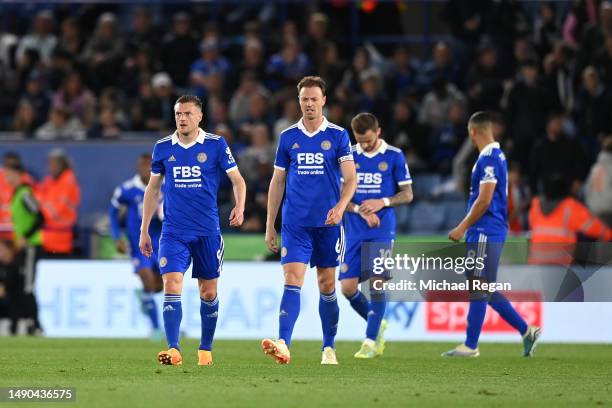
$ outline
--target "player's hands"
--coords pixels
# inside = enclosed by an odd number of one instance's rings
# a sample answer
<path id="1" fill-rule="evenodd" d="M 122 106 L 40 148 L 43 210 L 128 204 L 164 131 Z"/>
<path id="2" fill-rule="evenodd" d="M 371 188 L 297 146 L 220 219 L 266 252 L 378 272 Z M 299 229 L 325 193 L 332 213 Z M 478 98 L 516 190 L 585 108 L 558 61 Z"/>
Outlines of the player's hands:
<path id="1" fill-rule="evenodd" d="M 325 225 L 337 225 L 341 222 L 344 211 L 344 210 L 340 208 L 336 205 L 331 209 L 329 211 L 326 218 Z"/>
<path id="2" fill-rule="evenodd" d="M 375 214 L 377 212 L 382 209 L 385 205 L 383 200 L 381 199 L 367 199 L 369 200 L 365 200 L 360 204 L 359 211 L 359 212 L 364 214 L 365 215 Z"/>
<path id="3" fill-rule="evenodd" d="M 152 255 L 153 250 L 150 236 L 149 236 L 148 232 L 141 232 L 140 238 L 139 241 L 139 247 L 141 252 L 144 256 L 149 257 Z"/>
<path id="4" fill-rule="evenodd" d="M 375 214 L 371 214 L 367 215 L 363 214 L 360 211 L 360 216 L 365 220 L 369 228 L 376 228 L 380 226 L 380 218 Z"/>
<path id="5" fill-rule="evenodd" d="M 270 228 L 266 228 L 265 237 L 265 241 L 267 246 L 270 251 L 274 253 L 278 253 L 279 250 L 278 243 L 277 233 L 274 227 Z"/>
<path id="6" fill-rule="evenodd" d="M 126 241 L 122 239 L 119 239 L 115 241 L 115 245 L 116 249 L 119 253 L 123 254 L 127 253 L 127 245 Z"/>
<path id="7" fill-rule="evenodd" d="M 229 218 L 229 225 L 232 227 L 240 227 L 242 224 L 244 220 L 244 208 L 234 207 L 231 211 Z"/>
<path id="8" fill-rule="evenodd" d="M 459 225 L 449 232 L 448 237 L 451 240 L 455 242 L 459 242 L 463 237 L 465 233 L 465 228 L 464 228 L 460 225 Z"/>

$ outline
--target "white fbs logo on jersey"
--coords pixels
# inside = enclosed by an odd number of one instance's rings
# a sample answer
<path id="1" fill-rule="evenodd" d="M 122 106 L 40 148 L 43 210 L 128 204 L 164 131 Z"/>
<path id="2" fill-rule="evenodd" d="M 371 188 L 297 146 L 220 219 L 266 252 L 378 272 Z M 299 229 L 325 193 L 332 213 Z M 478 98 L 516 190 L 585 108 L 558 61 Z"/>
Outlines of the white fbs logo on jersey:
<path id="1" fill-rule="evenodd" d="M 202 186 L 201 181 L 201 168 L 196 165 L 194 166 L 177 166 L 173 167 L 173 175 L 176 188 L 189 188 L 200 187 Z"/>
<path id="2" fill-rule="evenodd" d="M 383 179 L 382 173 L 376 173 L 358 172 L 357 175 L 357 189 L 359 193 L 381 193 L 381 186 Z"/>
<path id="3" fill-rule="evenodd" d="M 320 153 L 297 153 L 297 169 L 299 175 L 313 175 L 324 174 L 324 154 L 319 152 Z"/>

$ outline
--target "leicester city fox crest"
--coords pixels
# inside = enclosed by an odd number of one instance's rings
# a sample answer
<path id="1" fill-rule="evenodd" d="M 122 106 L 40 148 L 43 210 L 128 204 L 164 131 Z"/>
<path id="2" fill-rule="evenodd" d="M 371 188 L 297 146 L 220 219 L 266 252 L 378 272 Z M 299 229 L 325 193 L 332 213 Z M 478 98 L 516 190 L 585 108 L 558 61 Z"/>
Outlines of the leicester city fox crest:
<path id="1" fill-rule="evenodd" d="M 321 148 L 324 150 L 329 150 L 331 147 L 331 142 L 328 140 L 324 140 L 321 144 Z"/>
<path id="2" fill-rule="evenodd" d="M 197 158 L 198 162 L 202 163 L 206 161 L 207 160 L 207 156 L 206 153 L 202 153 L 204 152 L 197 154 Z"/>

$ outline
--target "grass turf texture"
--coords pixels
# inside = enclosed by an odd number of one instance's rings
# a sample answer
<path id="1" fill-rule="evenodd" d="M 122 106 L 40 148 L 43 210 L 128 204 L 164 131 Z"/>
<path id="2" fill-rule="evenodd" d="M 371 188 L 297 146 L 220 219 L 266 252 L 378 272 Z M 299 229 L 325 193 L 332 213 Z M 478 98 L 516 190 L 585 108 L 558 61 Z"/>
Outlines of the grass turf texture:
<path id="1" fill-rule="evenodd" d="M 272 407 L 281 406 L 328 407 L 485 406 L 530 406 L 554 407 L 599 406 L 612 404 L 612 345 L 540 345 L 533 359 L 520 358 L 521 344 L 481 344 L 481 357 L 474 359 L 442 359 L 439 354 L 455 345 L 446 343 L 411 343 L 389 342 L 384 357 L 373 360 L 356 360 L 352 356 L 359 346 L 357 342 L 337 342 L 338 366 L 320 366 L 320 342 L 296 341 L 292 347 L 292 363 L 287 366 L 279 366 L 261 352 L 258 341 L 216 341 L 214 353 L 215 363 L 213 367 L 196 367 L 196 340 L 182 341 L 184 366 L 160 366 L 156 361 L 157 352 L 163 348 L 160 344 L 142 340 L 90 340 L 23 338 L 0 338 L 0 387 L 75 387 L 77 403 L 45 403 L 13 404 L 0 402 L 0 407 L 10 406 L 129 407 L 220 407 L 249 406 Z"/>

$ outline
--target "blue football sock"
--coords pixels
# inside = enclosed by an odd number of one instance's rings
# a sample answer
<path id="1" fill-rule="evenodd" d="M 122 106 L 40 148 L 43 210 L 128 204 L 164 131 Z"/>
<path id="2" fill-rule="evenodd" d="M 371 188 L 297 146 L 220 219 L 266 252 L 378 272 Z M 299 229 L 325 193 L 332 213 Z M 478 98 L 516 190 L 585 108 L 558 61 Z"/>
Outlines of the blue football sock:
<path id="1" fill-rule="evenodd" d="M 363 293 L 358 289 L 355 293 L 349 297 L 347 297 L 352 307 L 363 319 L 367 320 L 368 316 L 369 306 L 370 308 L 369 302 Z"/>
<path id="2" fill-rule="evenodd" d="M 293 329 L 300 312 L 300 295 L 301 287 L 292 285 L 285 285 L 280 307 L 279 320 L 279 334 L 278 338 L 284 340 L 288 347 L 290 346 Z"/>
<path id="3" fill-rule="evenodd" d="M 179 332 L 182 315 L 181 294 L 165 294 L 163 306 L 163 317 L 166 336 L 168 344 L 168 348 L 174 348 L 179 349 Z"/>
<path id="4" fill-rule="evenodd" d="M 487 304 L 488 302 L 484 300 L 470 300 L 469 310 L 467 318 L 467 335 L 465 345 L 473 349 L 477 349 L 479 338 L 486 313 Z"/>
<path id="5" fill-rule="evenodd" d="M 320 292 L 319 309 L 319 314 L 321 319 L 323 335 L 323 348 L 328 347 L 334 347 L 334 340 L 336 335 L 339 318 L 339 308 L 335 291 L 328 293 Z"/>
<path id="6" fill-rule="evenodd" d="M 212 344 L 216 327 L 218 315 L 219 304 L 217 295 L 214 299 L 210 300 L 201 299 L 200 311 L 201 319 L 201 339 L 199 349 L 211 351 L 212 349 Z"/>
<path id="7" fill-rule="evenodd" d="M 152 327 L 155 330 L 159 329 L 159 324 L 158 313 L 156 305 L 154 298 L 154 292 L 144 292 L 142 296 L 142 306 L 145 312 L 151 321 Z"/>
<path id="8" fill-rule="evenodd" d="M 379 294 L 372 294 L 372 300 L 370 303 L 370 311 L 368 312 L 367 319 L 366 338 L 373 340 L 376 340 L 380 327 L 383 318 L 385 314 L 386 306 L 386 301 L 384 292 Z"/>
<path id="9" fill-rule="evenodd" d="M 519 315 L 512 305 L 505 296 L 501 293 L 496 291 L 492 295 L 489 301 L 489 303 L 491 306 L 502 318 L 523 335 L 527 330 L 528 326 L 524 319 Z"/>

